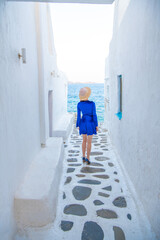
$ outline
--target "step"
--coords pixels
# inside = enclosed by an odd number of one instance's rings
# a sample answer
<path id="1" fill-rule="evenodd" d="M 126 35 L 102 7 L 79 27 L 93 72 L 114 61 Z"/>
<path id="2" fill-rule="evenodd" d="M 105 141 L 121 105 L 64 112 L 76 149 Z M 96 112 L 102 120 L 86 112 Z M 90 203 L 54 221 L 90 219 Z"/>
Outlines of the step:
<path id="1" fill-rule="evenodd" d="M 59 121 L 57 125 L 54 129 L 53 133 L 53 137 L 63 137 L 64 142 L 67 139 L 72 128 L 74 116 L 74 114 L 70 113 L 68 113 L 64 115 Z"/>
<path id="2" fill-rule="evenodd" d="M 20 228 L 29 227 L 40 227 L 46 225 L 54 220 L 56 214 L 56 210 L 58 191 L 61 173 L 62 171 L 62 165 L 64 154 L 63 138 L 58 137 L 52 137 L 47 140 L 46 147 L 42 149 L 33 161 L 28 170 L 26 174 L 23 182 L 20 186 L 15 195 L 14 204 L 15 215 L 17 224 Z"/>

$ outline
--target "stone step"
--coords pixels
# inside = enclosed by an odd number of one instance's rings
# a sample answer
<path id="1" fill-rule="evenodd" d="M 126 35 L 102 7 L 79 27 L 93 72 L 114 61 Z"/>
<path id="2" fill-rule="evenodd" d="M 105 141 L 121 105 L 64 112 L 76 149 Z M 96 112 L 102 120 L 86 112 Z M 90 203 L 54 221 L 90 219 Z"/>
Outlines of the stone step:
<path id="1" fill-rule="evenodd" d="M 64 115 L 60 120 L 55 128 L 54 127 L 53 134 L 52 133 L 53 137 L 63 137 L 64 142 L 67 138 L 71 130 L 73 124 L 74 114 L 70 113 L 68 113 Z"/>
<path id="2" fill-rule="evenodd" d="M 46 147 L 42 149 L 33 161 L 30 166 L 21 185 L 19 187 L 15 195 L 14 204 L 15 215 L 18 227 L 20 228 L 29 227 L 40 227 L 45 225 L 53 221 L 55 217 L 59 184 L 62 171 L 62 165 L 64 154 L 63 138 L 57 137 L 52 137 L 47 140 Z"/>

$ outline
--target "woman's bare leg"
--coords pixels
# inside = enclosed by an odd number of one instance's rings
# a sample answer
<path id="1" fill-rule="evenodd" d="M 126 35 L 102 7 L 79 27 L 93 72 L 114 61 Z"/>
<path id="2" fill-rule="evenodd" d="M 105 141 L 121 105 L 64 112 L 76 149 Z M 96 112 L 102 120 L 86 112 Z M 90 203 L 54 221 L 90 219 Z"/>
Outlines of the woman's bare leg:
<path id="1" fill-rule="evenodd" d="M 87 140 L 87 157 L 88 161 L 90 157 L 91 147 L 92 139 L 93 135 L 88 135 Z"/>
<path id="2" fill-rule="evenodd" d="M 87 138 L 87 134 L 83 134 L 82 150 L 83 156 L 84 158 L 85 156 L 86 148 Z"/>

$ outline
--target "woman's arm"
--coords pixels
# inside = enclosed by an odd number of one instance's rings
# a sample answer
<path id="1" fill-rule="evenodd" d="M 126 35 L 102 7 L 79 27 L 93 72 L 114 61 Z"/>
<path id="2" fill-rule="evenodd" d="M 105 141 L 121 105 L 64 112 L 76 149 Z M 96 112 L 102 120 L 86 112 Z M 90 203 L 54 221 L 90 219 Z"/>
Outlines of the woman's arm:
<path id="1" fill-rule="evenodd" d="M 77 116 L 76 127 L 79 127 L 80 125 L 81 115 L 81 111 L 79 107 L 79 104 L 77 104 Z"/>
<path id="2" fill-rule="evenodd" d="M 96 129 L 98 127 L 98 123 L 96 111 L 96 107 L 94 101 L 93 103 L 93 119 Z"/>

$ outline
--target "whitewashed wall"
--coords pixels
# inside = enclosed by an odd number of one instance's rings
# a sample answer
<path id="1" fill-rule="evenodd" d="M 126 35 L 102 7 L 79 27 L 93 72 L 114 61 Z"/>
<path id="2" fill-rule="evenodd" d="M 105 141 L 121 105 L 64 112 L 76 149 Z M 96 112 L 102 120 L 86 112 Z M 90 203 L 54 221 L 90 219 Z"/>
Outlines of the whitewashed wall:
<path id="1" fill-rule="evenodd" d="M 41 116 L 42 120 L 41 125 L 42 140 L 41 142 L 45 144 L 46 140 L 49 136 L 49 124 L 48 103 L 48 92 L 52 90 L 52 96 L 53 102 L 51 107 L 52 109 L 52 133 L 61 117 L 65 115 L 67 111 L 67 86 L 68 82 L 67 78 L 64 73 L 60 72 L 58 69 L 56 61 L 57 60 L 55 48 L 54 43 L 53 33 L 51 20 L 50 9 L 48 4 L 37 4 L 36 9 L 41 16 L 40 22 L 41 34 L 41 41 L 39 41 L 40 47 L 40 51 L 41 63 L 39 69 L 39 75 L 41 76 L 40 89 L 41 87 L 40 98 L 45 102 L 44 106 L 40 104 Z"/>
<path id="2" fill-rule="evenodd" d="M 0 239 L 7 240 L 11 240 L 16 230 L 13 207 L 15 191 L 21 182 L 31 162 L 34 158 L 41 148 L 41 144 L 45 144 L 46 140 L 49 136 L 48 92 L 49 90 L 53 90 L 52 117 L 52 121 L 58 121 L 58 118 L 63 115 L 66 110 L 64 100 L 66 85 L 67 84 L 64 76 L 57 78 L 58 72 L 56 61 L 56 55 L 53 38 L 52 28 L 50 18 L 49 8 L 47 4 L 23 3 L 9 2 L 2 0 L 0 3 Z M 18 57 L 18 53 L 21 53 L 21 48 L 26 48 L 27 63 L 24 65 Z M 61 89 L 62 93 L 58 94 Z"/>
<path id="3" fill-rule="evenodd" d="M 110 106 L 110 88 L 109 73 L 109 58 L 106 58 L 105 63 L 105 71 L 104 86 L 104 102 L 105 106 L 104 121 L 105 126 L 108 131 L 109 127 L 109 122 Z"/>
<path id="4" fill-rule="evenodd" d="M 12 3 L 1 1 L 0 4 L 0 81 L 0 235 L 3 240 L 11 239 L 14 228 L 13 203 L 14 194 L 33 158 L 40 149 L 39 122 L 39 110 L 38 87 L 37 55 L 34 10 L 34 4 Z M 22 64 L 22 61 L 18 59 L 18 54 L 24 46 L 27 52 L 27 64 Z"/>
<path id="5" fill-rule="evenodd" d="M 160 161 L 160 149 L 159 145 L 160 139 L 160 112 L 159 108 L 160 98 L 160 83 L 159 79 L 160 73 L 160 66 L 159 68 L 160 59 L 160 1 L 156 0 L 151 1 L 149 0 L 117 0 L 115 3 L 115 14 L 113 38 L 110 45 L 110 52 L 109 56 L 110 66 L 110 107 L 109 130 L 111 138 L 134 185 L 152 226 L 159 239 L 160 237 L 160 230 L 159 226 L 160 222 Z M 117 75 L 122 74 L 122 118 L 120 121 L 115 114 L 117 111 Z"/>
<path id="6" fill-rule="evenodd" d="M 58 121 L 66 114 L 67 110 L 67 98 L 68 82 L 67 78 L 64 73 L 60 72 L 59 72 L 58 76 L 54 79 L 53 86 L 54 91 L 53 94 L 53 109 L 54 113 L 53 120 L 53 132 L 58 124 Z"/>

